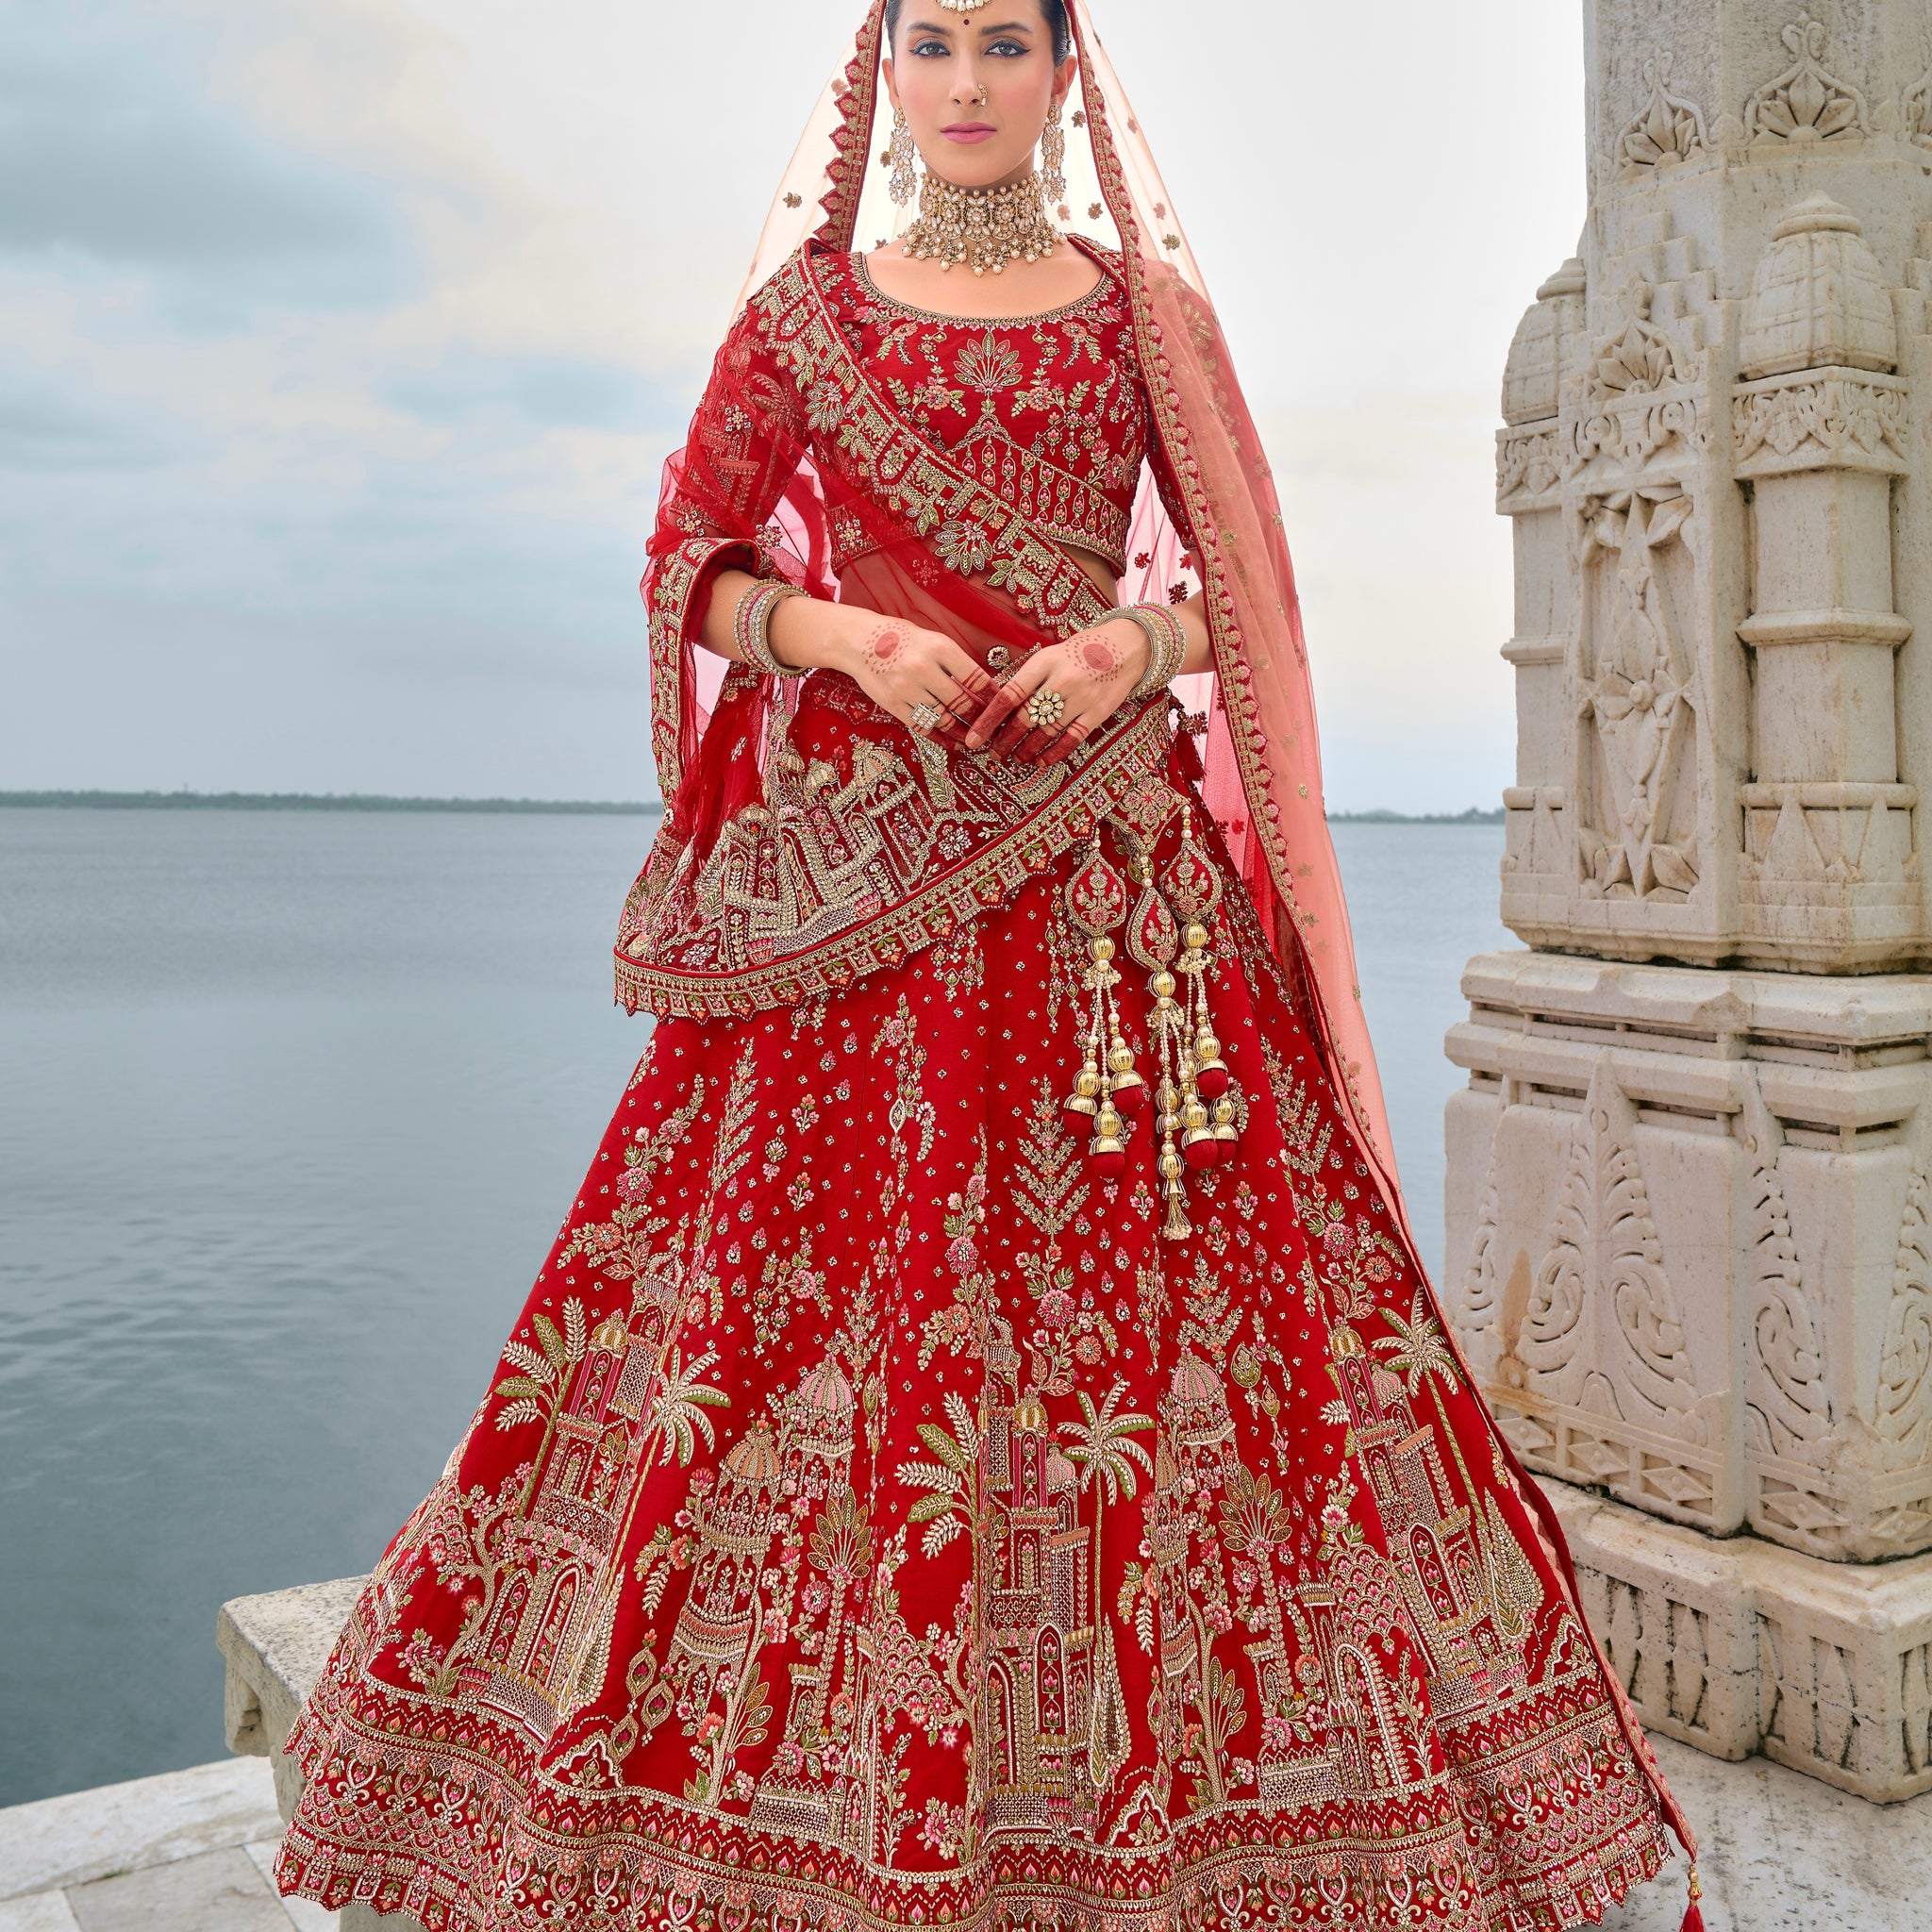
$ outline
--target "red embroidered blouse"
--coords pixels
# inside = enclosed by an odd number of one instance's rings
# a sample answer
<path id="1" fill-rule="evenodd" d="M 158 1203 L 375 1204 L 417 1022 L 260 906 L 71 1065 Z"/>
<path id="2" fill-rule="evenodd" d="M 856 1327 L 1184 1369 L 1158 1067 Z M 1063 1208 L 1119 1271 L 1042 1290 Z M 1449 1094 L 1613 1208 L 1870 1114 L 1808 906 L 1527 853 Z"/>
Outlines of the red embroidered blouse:
<path id="1" fill-rule="evenodd" d="M 617 950 L 620 997 L 628 1005 L 695 1015 L 793 1003 L 928 945 L 1074 843 L 1109 811 L 1153 833 L 1174 808 L 1164 705 L 1131 708 L 1061 766 L 1024 769 L 909 734 L 841 673 L 815 671 L 774 720 L 783 735 L 759 755 L 758 675 L 741 665 L 727 675 L 695 772 L 693 722 L 659 698 L 680 691 L 715 573 L 726 567 L 788 575 L 826 595 L 837 578 L 857 602 L 915 608 L 995 670 L 1014 650 L 1095 624 L 1112 601 L 1069 553 L 1087 550 L 1122 575 L 1134 501 L 1152 443 L 1150 409 L 1116 260 L 1080 242 L 1104 277 L 1079 300 L 1038 315 L 998 320 L 945 317 L 900 303 L 874 287 L 862 258 L 809 243 L 754 296 L 723 348 L 685 450 L 672 459 L 645 587 L 652 618 L 654 738 L 660 770 L 679 773 L 690 805 L 667 822 L 625 911 Z"/>
<path id="2" fill-rule="evenodd" d="M 1057 541 L 1094 552 L 1123 575 L 1125 532 L 1149 438 L 1145 392 L 1133 348 L 1129 310 L 1110 273 L 1079 300 L 1040 314 L 984 322 L 943 316 L 901 303 L 875 287 L 862 256 L 827 254 L 819 259 L 820 283 L 834 302 L 855 358 L 908 424 Z"/>

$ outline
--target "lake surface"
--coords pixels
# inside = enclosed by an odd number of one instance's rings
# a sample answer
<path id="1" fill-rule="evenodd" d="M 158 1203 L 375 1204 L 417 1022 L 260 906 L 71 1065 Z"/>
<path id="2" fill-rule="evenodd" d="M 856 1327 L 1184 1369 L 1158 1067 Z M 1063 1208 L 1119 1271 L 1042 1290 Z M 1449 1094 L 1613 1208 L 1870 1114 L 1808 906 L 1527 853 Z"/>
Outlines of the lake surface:
<path id="1" fill-rule="evenodd" d="M 471 1412 L 646 1036 L 610 1005 L 607 945 L 653 823 L 625 817 L 0 809 L 0 1806 L 223 1757 L 215 1610 L 226 1596 L 363 1571 L 431 1483 Z M 1467 956 L 1509 941 L 1495 919 L 1501 826 L 1336 826 L 1411 1216 L 1433 1263 L 1441 1243 L 1441 1105 L 1459 1078 L 1441 1053 Z"/>

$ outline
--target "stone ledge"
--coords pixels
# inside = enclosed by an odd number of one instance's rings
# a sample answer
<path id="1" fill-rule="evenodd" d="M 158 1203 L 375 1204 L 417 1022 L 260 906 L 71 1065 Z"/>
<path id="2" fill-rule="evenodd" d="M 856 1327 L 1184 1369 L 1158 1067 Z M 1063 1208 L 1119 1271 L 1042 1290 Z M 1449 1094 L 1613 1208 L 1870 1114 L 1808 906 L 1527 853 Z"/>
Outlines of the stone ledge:
<path id="1" fill-rule="evenodd" d="M 1539 1477 L 1569 1540 L 1586 1613 L 1647 1728 L 1724 1759 L 1761 1755 L 1874 1803 L 1893 1804 L 1932 1791 L 1932 1554 L 1878 1564 L 1832 1563 L 1744 1534 L 1718 1540 L 1554 1480 Z"/>
<path id="2" fill-rule="evenodd" d="M 361 1575 L 232 1599 L 221 1607 L 215 1639 L 226 1663 L 224 1701 L 229 1748 L 244 1755 L 269 1757 L 281 1822 L 291 1819 L 303 1786 L 300 1769 L 282 1748 L 368 1578 Z M 400 1916 L 380 1915 L 362 1905 L 349 1905 L 337 1915 L 338 1932 L 410 1932 L 414 1922 Z"/>
<path id="3" fill-rule="evenodd" d="M 1610 960 L 1569 954 L 1524 951 L 1476 955 L 1465 966 L 1460 990 L 1474 1005 L 1521 1014 L 1524 1020 L 1580 1020 L 1596 1027 L 1607 1044 L 1614 1043 L 1613 1024 L 1663 1028 L 1710 1037 L 1752 1033 L 1815 1041 L 1834 1048 L 1921 1040 L 1932 1032 L 1932 975 L 1912 974 L 1836 976 Z"/>
<path id="4" fill-rule="evenodd" d="M 1917 1901 L 1932 1893 L 1932 1798 L 1884 1810 L 1758 1758 L 1736 1765 L 1663 1740 L 1657 1755 L 1699 1837 L 1708 1932 L 1784 1932 L 1796 1923 L 1841 1932 L 1902 1932 Z M 240 1600 L 223 1607 L 221 1647 L 244 1689 L 231 1691 L 229 1708 L 258 1711 L 249 1740 L 291 1723 L 364 1579 L 352 1578 Z M 1677 1932 L 1685 1901 L 1679 1867 L 1641 1890 L 1607 1919 L 1602 1932 Z M 341 1913 L 341 1932 L 411 1932 L 412 1922 L 352 1906 Z M 1559 1510 L 1587 1528 L 1610 1507 L 1573 1490 L 1560 1492 Z M 1720 1554 L 1726 1546 L 1692 1535 L 1690 1542 Z"/>
<path id="5" fill-rule="evenodd" d="M 281 1749 L 367 1579 L 353 1577 L 232 1599 L 220 1607 L 215 1641 L 225 1660 L 225 1718 L 228 1748 L 242 1755 L 269 1757 L 275 1776 L 275 1795 L 284 1823 L 291 1816 L 301 1789 L 300 1772 Z"/>

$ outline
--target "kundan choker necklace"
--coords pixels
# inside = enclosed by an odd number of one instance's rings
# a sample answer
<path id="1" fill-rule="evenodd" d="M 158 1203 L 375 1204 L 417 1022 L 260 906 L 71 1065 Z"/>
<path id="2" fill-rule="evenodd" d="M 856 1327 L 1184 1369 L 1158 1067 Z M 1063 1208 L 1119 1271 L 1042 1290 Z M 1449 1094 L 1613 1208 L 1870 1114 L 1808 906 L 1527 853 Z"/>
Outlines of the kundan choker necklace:
<path id="1" fill-rule="evenodd" d="M 938 260 L 942 270 L 962 262 L 975 274 L 1001 273 L 1008 261 L 1035 261 L 1052 253 L 1061 237 L 1045 214 L 1042 179 L 1037 171 L 1004 188 L 965 189 L 949 182 L 928 171 L 924 173 L 920 194 L 920 213 L 904 234 L 904 248 L 909 258 Z"/>

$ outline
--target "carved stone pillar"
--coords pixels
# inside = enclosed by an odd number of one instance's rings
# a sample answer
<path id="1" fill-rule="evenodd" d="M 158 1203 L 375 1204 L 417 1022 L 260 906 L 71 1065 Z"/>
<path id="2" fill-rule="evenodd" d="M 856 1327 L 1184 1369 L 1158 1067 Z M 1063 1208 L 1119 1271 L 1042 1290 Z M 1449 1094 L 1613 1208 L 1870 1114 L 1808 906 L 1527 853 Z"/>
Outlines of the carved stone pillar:
<path id="1" fill-rule="evenodd" d="M 1498 447 L 1498 508 L 1515 526 L 1518 769 L 1507 804 L 1502 917 L 1532 950 L 1470 962 L 1471 1017 L 1448 1041 L 1470 1084 L 1449 1103 L 1446 1302 L 1473 1366 L 1512 1442 L 1559 1496 L 1595 1622 L 1647 1723 L 1725 1757 L 1763 1752 L 1874 1799 L 1932 1790 L 1932 908 L 1922 861 L 1920 795 L 1932 774 L 1932 560 L 1926 291 L 1932 285 L 1932 7 L 1905 0 L 1586 0 L 1589 215 L 1579 252 L 1541 287 L 1509 351 Z"/>

